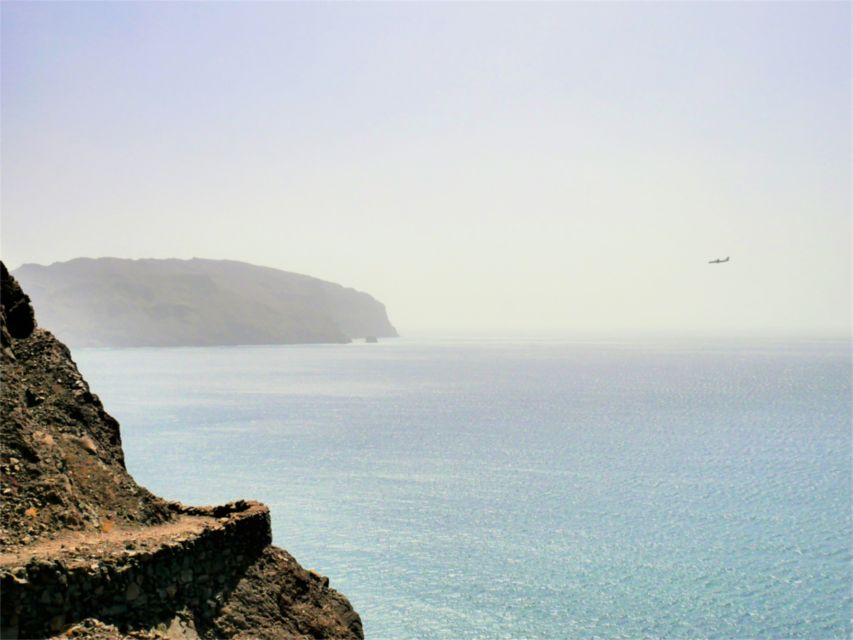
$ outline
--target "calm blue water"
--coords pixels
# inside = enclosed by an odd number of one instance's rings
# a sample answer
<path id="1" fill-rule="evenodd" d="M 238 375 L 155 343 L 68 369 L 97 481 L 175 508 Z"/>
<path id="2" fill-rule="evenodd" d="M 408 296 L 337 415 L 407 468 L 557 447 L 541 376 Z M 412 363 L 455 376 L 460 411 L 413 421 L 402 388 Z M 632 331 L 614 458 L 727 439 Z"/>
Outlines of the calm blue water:
<path id="1" fill-rule="evenodd" d="M 851 363 L 849 342 L 703 344 L 524 341 L 395 341 L 378 344 L 178 349 L 77 350 L 73 355 L 93 388 L 121 423 L 129 471 L 157 494 L 191 503 L 215 503 L 245 497 L 261 499 L 272 507 L 275 540 L 306 565 L 328 575 L 362 615 L 368 637 L 377 639 L 564 638 L 847 638 L 853 636 L 851 484 Z"/>

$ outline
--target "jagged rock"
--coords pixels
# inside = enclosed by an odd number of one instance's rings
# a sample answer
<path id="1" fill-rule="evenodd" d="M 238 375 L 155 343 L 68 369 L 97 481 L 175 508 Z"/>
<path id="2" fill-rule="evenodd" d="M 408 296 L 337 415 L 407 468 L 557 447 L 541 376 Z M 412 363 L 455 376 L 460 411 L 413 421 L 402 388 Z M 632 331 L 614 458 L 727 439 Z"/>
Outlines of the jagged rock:
<path id="1" fill-rule="evenodd" d="M 0 261 L 0 277 L 2 281 L 0 288 L 0 301 L 2 301 L 2 322 L 3 326 L 2 333 L 3 337 L 2 342 L 3 346 L 8 346 L 13 338 L 26 338 L 31 334 L 36 325 L 34 314 L 31 306 L 29 297 L 23 292 L 15 279 L 10 276 L 4 264 Z"/>
<path id="2" fill-rule="evenodd" d="M 272 547 L 269 513 L 265 506 L 245 500 L 214 507 L 191 507 L 164 501 L 136 484 L 125 468 L 119 426 L 82 379 L 67 348 L 50 333 L 38 327 L 27 297 L 1 263 L 0 331 L 3 339 L 0 448 L 0 483 L 4 489 L 0 509 L 0 635 L 5 638 L 50 636 L 108 639 L 169 637 L 184 640 L 223 638 L 364 638 L 360 619 L 347 600 L 328 586 L 328 580 L 306 571 L 284 551 Z"/>

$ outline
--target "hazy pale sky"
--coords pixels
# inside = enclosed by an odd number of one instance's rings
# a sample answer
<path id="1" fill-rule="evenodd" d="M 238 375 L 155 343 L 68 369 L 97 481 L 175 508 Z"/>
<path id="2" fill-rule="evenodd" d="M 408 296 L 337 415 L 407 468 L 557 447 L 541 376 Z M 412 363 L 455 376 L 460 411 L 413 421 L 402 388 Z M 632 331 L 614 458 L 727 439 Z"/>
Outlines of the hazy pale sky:
<path id="1" fill-rule="evenodd" d="M 851 303 L 851 2 L 306 3 L 2 2 L 2 10 L 2 256 L 9 266 L 65 260 L 80 256 L 228 258 L 305 273 L 365 290 L 382 300 L 400 331 L 602 331 L 849 332 Z M 730 255 L 730 264 L 706 265 L 707 260 Z"/>

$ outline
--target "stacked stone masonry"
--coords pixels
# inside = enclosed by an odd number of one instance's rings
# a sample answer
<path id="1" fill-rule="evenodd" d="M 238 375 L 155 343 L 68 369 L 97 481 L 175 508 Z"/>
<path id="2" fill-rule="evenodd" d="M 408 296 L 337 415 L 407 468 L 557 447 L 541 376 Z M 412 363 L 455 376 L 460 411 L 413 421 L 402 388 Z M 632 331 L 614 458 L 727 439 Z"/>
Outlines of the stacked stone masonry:
<path id="1" fill-rule="evenodd" d="M 218 507 L 174 507 L 179 513 L 217 518 L 216 524 L 189 538 L 168 540 L 156 549 L 142 552 L 128 551 L 117 560 L 106 562 L 68 563 L 34 559 L 24 566 L 4 568 L 0 574 L 2 638 L 23 638 L 44 637 L 62 631 L 68 622 L 93 617 L 122 629 L 151 627 L 174 617 L 176 609 L 186 608 L 202 620 L 211 620 L 249 567 L 272 541 L 268 507 L 258 503 L 242 501 Z"/>

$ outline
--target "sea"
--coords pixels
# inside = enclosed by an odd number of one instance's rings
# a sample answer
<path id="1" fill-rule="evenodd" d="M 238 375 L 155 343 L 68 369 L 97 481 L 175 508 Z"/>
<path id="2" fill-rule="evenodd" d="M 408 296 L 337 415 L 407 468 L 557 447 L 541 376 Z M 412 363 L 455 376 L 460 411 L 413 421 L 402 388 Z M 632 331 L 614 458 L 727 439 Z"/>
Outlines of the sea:
<path id="1" fill-rule="evenodd" d="M 378 640 L 623 638 L 699 639 L 853 638 L 853 504 L 851 488 L 851 344 L 849 340 L 737 339 L 601 339 L 420 337 L 351 344 L 183 348 L 75 349 L 72 354 L 93 389 L 121 424 L 127 466 L 138 481 L 160 496 L 194 504 L 214 504 L 242 498 L 258 499 L 271 506 L 274 541 L 348 597 L 362 618 L 367 637 Z"/>

